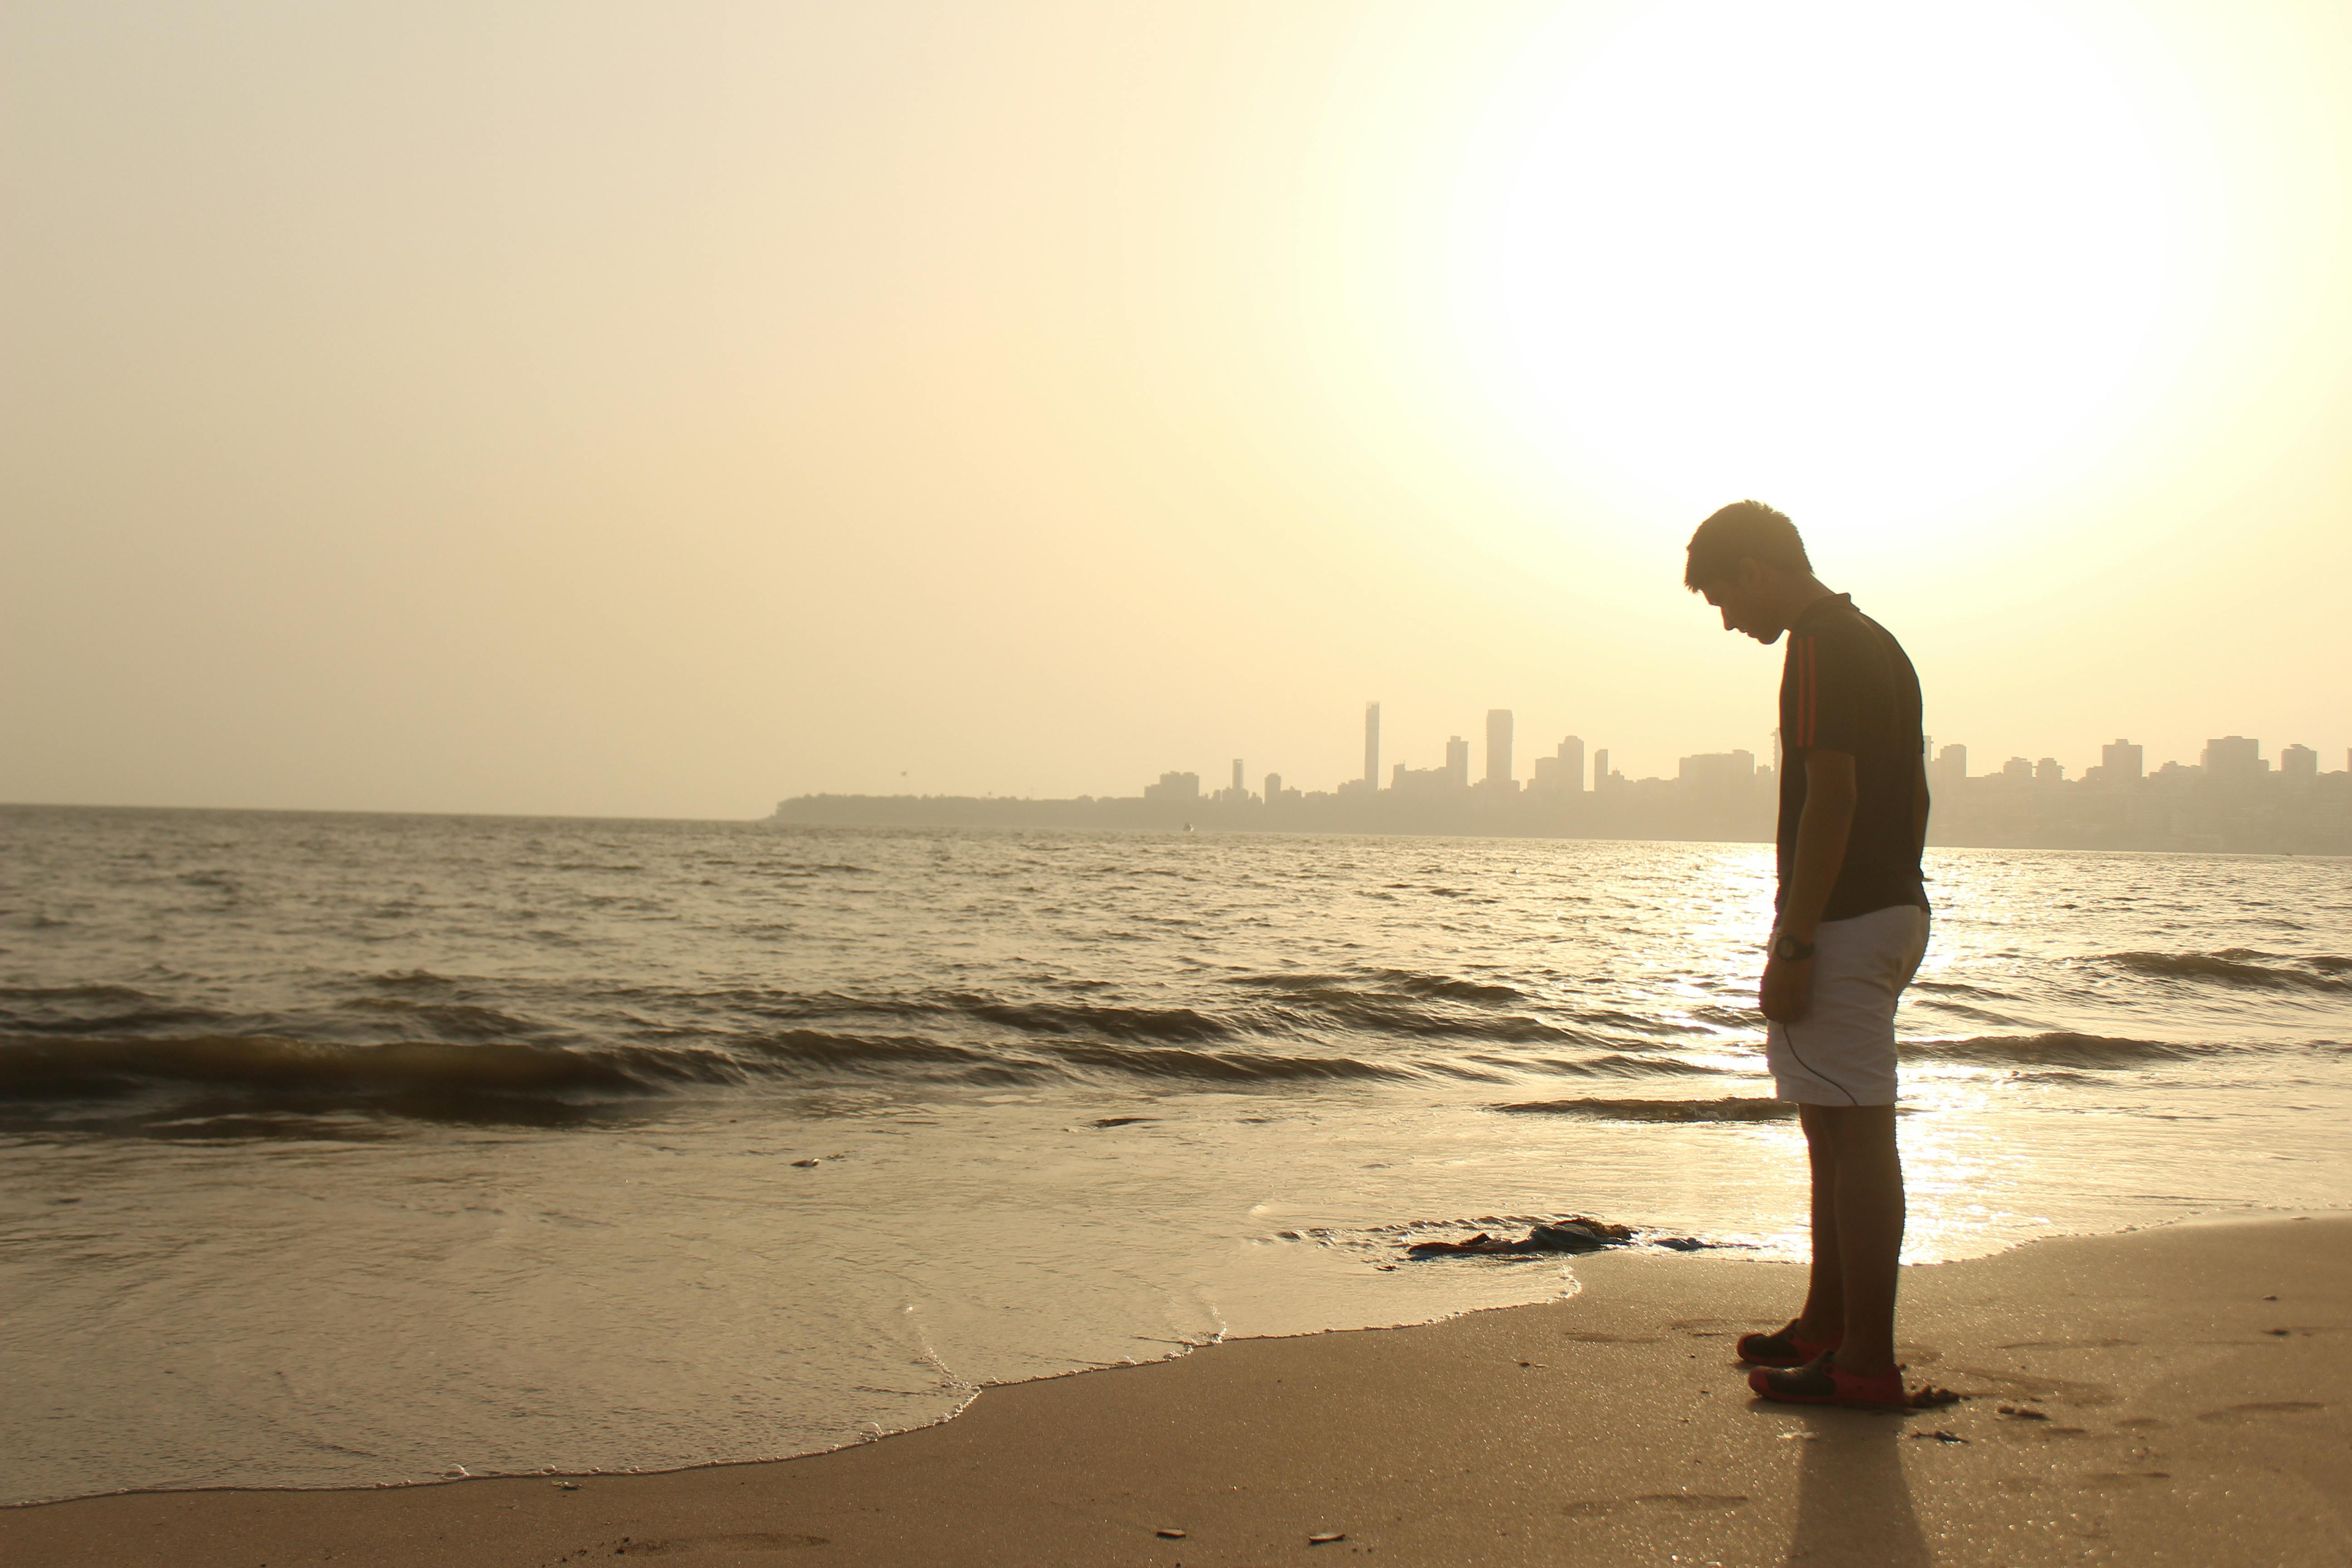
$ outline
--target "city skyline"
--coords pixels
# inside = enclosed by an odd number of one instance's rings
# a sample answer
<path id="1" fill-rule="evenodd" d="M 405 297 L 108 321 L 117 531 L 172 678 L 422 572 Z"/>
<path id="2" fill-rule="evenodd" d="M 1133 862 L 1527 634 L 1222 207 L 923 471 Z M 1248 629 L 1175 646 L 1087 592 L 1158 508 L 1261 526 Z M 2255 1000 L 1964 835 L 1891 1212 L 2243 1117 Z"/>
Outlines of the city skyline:
<path id="1" fill-rule="evenodd" d="M 1736 759 L 1747 758 L 1744 773 L 1773 773 L 1779 763 L 1777 731 L 1773 731 L 1762 762 L 1745 747 L 1679 756 L 1674 774 L 1629 774 L 1612 765 L 1612 751 L 1571 733 L 1561 738 L 1550 753 L 1535 757 L 1523 782 L 1516 767 L 1517 738 L 1513 710 L 1486 710 L 1483 764 L 1474 785 L 1469 741 L 1458 733 L 1445 738 L 1443 763 L 1424 768 L 1384 754 L 1381 700 L 1365 703 L 1362 773 L 1324 790 L 1300 789 L 1278 770 L 1266 772 L 1260 790 L 1248 789 L 1246 758 L 1230 760 L 1230 782 L 1222 790 L 1201 791 L 1199 770 L 1167 769 L 1155 784 L 1144 786 L 1142 799 L 1244 799 L 1400 791 L 1419 794 L 1479 788 L 1583 793 L 1620 784 L 1693 776 L 1720 777 L 1742 772 Z M 2013 753 L 1992 770 L 1970 772 L 1971 750 L 1966 742 L 1938 742 L 1932 731 L 1923 738 L 1930 786 L 1993 778 L 2022 783 L 2116 782 L 2175 773 L 2248 779 L 2269 775 L 2305 779 L 2339 771 L 2323 766 L 2327 752 L 2299 741 L 2279 744 L 2275 760 L 2263 755 L 2261 739 L 2234 734 L 2207 738 L 2193 763 L 2172 758 L 2150 767 L 2144 744 L 2123 738 L 2098 743 L 2100 762 L 2076 766 L 2053 754 L 2033 758 Z M 2352 747 L 2345 748 L 2343 772 L 2352 774 Z M 1173 781 L 1192 780 L 1189 794 Z"/>
<path id="2" fill-rule="evenodd" d="M 1777 737 L 1762 756 L 1746 748 L 1680 756 L 1672 776 L 1626 776 L 1608 749 L 1569 734 L 1533 760 L 1529 780 L 1517 778 L 1517 727 L 1512 710 L 1486 710 L 1484 766 L 1474 780 L 1470 740 L 1448 735 L 1441 765 L 1424 768 L 1384 755 L 1381 703 L 1364 704 L 1361 772 L 1328 788 L 1302 788 L 1270 769 L 1253 788 L 1244 757 L 1229 758 L 1221 786 L 1204 789 L 1202 771 L 1168 769 L 1133 795 L 803 795 L 781 801 L 768 821 L 776 826 L 894 826 L 1589 837 L 1769 841 L 1774 835 L 1779 791 Z M 2342 770 L 2322 770 L 2315 748 L 2290 742 L 2267 759 L 2258 737 L 2209 737 L 2193 764 L 2170 758 L 2148 769 L 2146 745 L 2123 738 L 2101 743 L 2099 762 L 2072 773 L 2055 758 L 2013 755 L 1990 772 L 1971 772 L 1967 744 L 1922 736 L 1931 803 L 1927 842 L 1935 846 L 2352 855 L 2352 748 Z"/>

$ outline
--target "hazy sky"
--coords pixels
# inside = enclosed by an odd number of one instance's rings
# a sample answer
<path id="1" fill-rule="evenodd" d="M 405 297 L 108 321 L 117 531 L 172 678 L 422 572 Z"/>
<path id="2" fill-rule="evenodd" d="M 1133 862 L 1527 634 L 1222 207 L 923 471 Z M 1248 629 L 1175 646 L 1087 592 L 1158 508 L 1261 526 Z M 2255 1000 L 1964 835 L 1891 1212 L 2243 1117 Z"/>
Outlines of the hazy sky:
<path id="1" fill-rule="evenodd" d="M 1957 5 L 950 3 L 143 5 L 10 0 L 0 16 L 0 800 L 746 816 L 803 790 L 1127 794 L 1171 766 L 1325 787 L 1359 771 L 1361 703 L 1383 701 L 1388 759 L 1429 767 L 1492 706 L 1517 710 L 1521 763 L 1571 731 L 1638 777 L 1694 751 L 1767 747 L 1779 653 L 1725 635 L 1678 579 L 1687 532 L 1715 505 L 1755 494 L 1797 518 L 1824 577 L 1895 630 L 1921 670 L 1930 731 L 1989 772 L 2012 752 L 2082 766 L 2118 735 L 2189 762 L 2210 734 L 2314 744 L 2336 769 L 2352 743 L 2352 9 L 2332 0 Z"/>

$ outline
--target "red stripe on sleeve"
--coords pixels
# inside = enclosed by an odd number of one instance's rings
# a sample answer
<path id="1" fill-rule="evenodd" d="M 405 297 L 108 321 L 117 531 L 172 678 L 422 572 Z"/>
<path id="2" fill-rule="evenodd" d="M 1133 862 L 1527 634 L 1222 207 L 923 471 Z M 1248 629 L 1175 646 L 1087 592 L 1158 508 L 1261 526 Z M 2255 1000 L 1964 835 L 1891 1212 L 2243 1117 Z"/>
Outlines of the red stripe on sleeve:
<path id="1" fill-rule="evenodd" d="M 1809 638 L 1807 651 L 1807 713 L 1806 725 L 1809 746 L 1818 745 L 1818 638 Z"/>
<path id="2" fill-rule="evenodd" d="M 1793 745 L 1811 745 L 1813 741 L 1813 638 L 1797 637 L 1797 647 L 1789 649 L 1797 657 L 1797 732 L 1790 739 Z"/>

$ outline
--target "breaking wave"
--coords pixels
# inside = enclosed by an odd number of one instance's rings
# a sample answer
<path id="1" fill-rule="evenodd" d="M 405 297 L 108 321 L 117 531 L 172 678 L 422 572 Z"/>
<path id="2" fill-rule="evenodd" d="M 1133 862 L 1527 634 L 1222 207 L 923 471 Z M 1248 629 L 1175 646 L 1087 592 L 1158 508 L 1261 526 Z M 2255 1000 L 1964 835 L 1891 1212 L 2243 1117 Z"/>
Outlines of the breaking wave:
<path id="1" fill-rule="evenodd" d="M 2332 955 L 2298 957 L 2271 954 L 2246 949 L 2228 949 L 2214 952 L 2169 953 L 2150 952 L 2127 952 L 2107 955 L 2102 962 L 2131 973 L 2163 980 L 2198 982 L 2239 987 L 2352 994 L 2352 959 Z"/>
<path id="2" fill-rule="evenodd" d="M 2056 1031 L 2023 1036 L 1977 1037 L 1954 1040 L 1906 1041 L 1904 1054 L 1959 1060 L 1979 1060 L 2044 1067 L 2104 1068 L 2118 1068 L 2155 1062 L 2187 1059 L 2230 1048 Z"/>

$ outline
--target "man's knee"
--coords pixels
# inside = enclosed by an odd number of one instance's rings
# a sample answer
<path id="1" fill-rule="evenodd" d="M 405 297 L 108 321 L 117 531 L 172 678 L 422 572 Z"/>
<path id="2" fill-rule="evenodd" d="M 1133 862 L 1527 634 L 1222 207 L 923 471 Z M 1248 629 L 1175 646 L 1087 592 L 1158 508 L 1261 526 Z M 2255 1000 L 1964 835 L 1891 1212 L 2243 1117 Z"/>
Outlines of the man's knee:
<path id="1" fill-rule="evenodd" d="M 1801 1106 L 1801 1116 L 1811 1153 L 1815 1160 L 1857 1158 L 1885 1154 L 1895 1146 L 1894 1106 Z"/>

